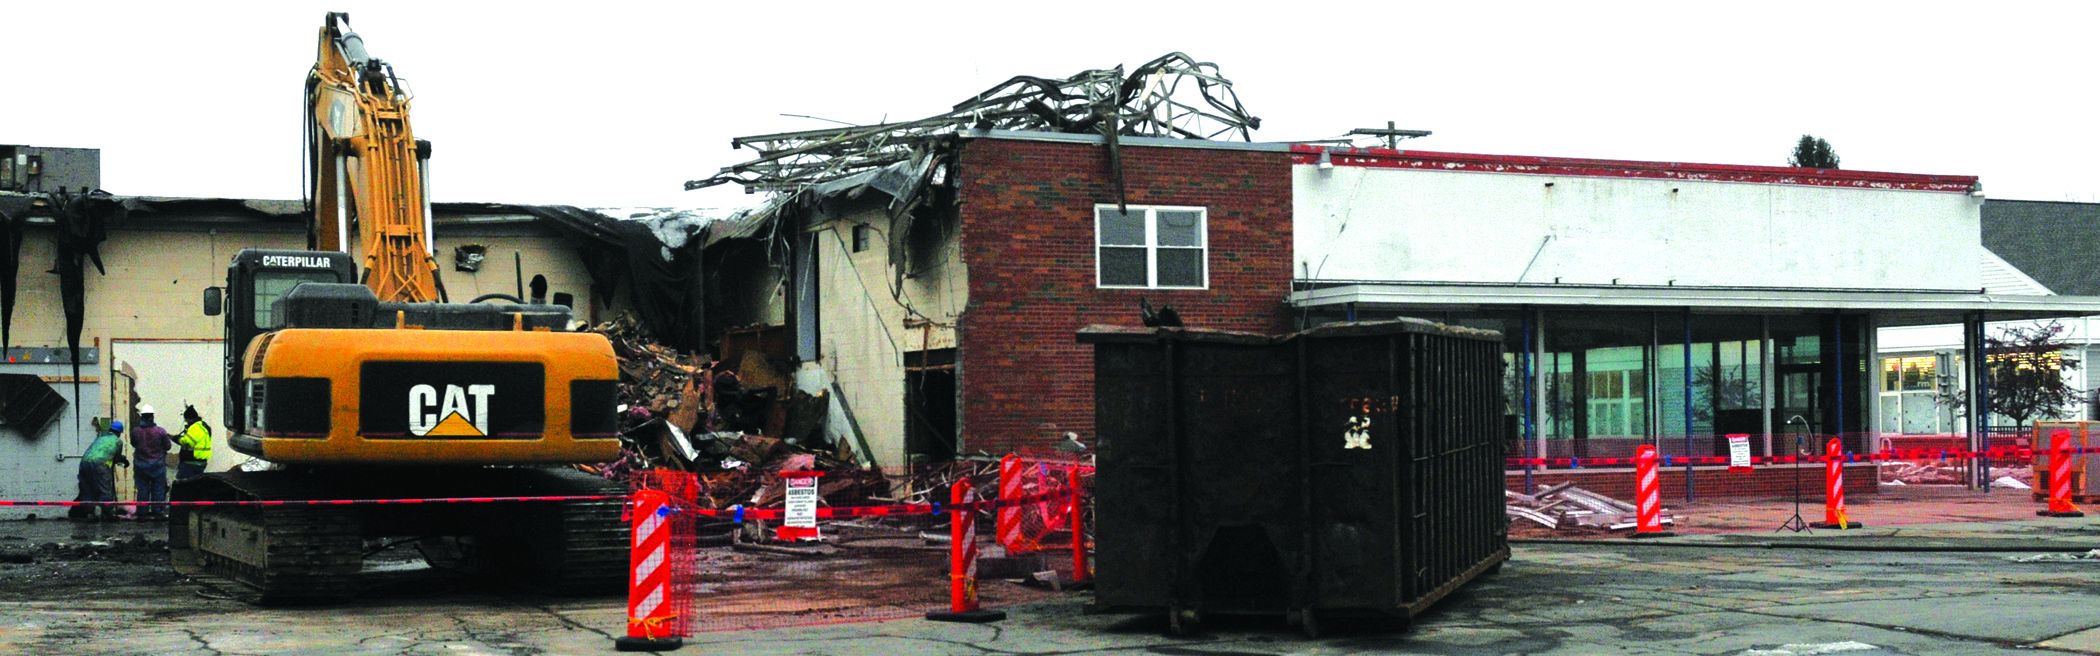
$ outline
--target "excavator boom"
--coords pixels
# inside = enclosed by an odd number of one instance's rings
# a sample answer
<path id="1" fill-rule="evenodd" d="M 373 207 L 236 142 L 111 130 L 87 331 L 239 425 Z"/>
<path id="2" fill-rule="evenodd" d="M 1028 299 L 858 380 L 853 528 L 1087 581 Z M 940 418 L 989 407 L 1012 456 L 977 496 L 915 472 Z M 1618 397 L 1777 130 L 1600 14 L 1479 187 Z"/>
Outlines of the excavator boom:
<path id="1" fill-rule="evenodd" d="M 367 54 L 361 37 L 348 30 L 348 15 L 330 12 L 320 32 L 317 59 L 307 82 L 307 105 L 310 113 L 309 160 L 313 172 L 308 195 L 314 209 L 308 236 L 313 248 L 361 254 L 366 283 L 382 301 L 435 302 L 443 299 L 431 242 L 432 223 L 427 191 L 430 142 L 416 140 L 409 118 L 410 97 L 388 64 Z"/>

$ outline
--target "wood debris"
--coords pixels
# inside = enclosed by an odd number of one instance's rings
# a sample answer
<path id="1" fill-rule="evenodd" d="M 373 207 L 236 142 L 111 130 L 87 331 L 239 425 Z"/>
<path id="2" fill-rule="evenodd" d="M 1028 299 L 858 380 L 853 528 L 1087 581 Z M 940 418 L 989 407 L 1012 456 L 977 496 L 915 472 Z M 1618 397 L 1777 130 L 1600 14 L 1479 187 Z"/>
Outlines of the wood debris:
<path id="1" fill-rule="evenodd" d="M 765 339 L 724 340 L 738 349 L 735 367 L 702 354 L 680 352 L 651 339 L 633 318 L 625 317 L 591 328 L 611 340 L 619 363 L 620 426 L 623 446 L 620 460 L 582 468 L 610 479 L 630 480 L 637 471 L 664 468 L 695 472 L 700 483 L 699 502 L 708 508 L 778 506 L 784 493 L 778 472 L 815 470 L 826 472 L 819 489 L 822 502 L 835 505 L 859 505 L 889 490 L 879 471 L 859 467 L 849 452 L 822 441 L 825 403 L 805 400 L 813 397 L 792 391 L 791 377 L 784 373 L 784 354 L 770 353 Z M 800 426 L 800 432 L 782 435 L 784 425 Z"/>

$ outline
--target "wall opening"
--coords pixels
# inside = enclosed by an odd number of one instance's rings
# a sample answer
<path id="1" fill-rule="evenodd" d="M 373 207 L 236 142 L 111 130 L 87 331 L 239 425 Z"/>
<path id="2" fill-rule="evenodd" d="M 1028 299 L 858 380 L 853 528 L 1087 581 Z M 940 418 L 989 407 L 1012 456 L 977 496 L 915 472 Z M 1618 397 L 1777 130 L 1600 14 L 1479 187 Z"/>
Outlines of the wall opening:
<path id="1" fill-rule="evenodd" d="M 957 429 L 957 380 L 955 368 L 955 350 L 951 348 L 909 352 L 905 357 L 906 452 L 910 462 L 945 462 L 955 458 L 958 446 Z"/>

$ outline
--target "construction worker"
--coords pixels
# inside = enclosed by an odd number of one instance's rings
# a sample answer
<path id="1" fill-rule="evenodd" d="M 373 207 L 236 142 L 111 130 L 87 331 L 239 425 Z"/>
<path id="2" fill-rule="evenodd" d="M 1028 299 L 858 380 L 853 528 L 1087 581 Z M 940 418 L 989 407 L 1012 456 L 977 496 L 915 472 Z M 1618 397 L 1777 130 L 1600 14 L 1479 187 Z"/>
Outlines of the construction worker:
<path id="1" fill-rule="evenodd" d="M 135 456 L 134 477 L 137 501 L 141 504 L 136 515 L 140 519 L 164 520 L 167 516 L 167 506 L 152 504 L 167 501 L 168 487 L 166 456 L 174 445 L 173 437 L 155 423 L 155 410 L 150 404 L 140 404 L 136 410 L 140 419 L 130 430 L 130 442 Z"/>
<path id="2" fill-rule="evenodd" d="M 183 415 L 186 424 L 175 441 L 181 448 L 176 480 L 180 482 L 201 476 L 210 457 L 212 448 L 211 428 L 203 420 L 194 407 L 186 405 Z"/>
<path id="3" fill-rule="evenodd" d="M 118 436 L 123 433 L 122 421 L 112 420 L 107 430 L 99 432 L 81 458 L 78 473 L 79 492 L 76 501 L 91 502 L 116 502 L 113 466 L 122 466 L 130 464 L 122 453 L 122 441 Z M 113 518 L 118 510 L 114 505 L 74 506 L 68 515 L 75 519 L 98 518 L 105 521 Z"/>

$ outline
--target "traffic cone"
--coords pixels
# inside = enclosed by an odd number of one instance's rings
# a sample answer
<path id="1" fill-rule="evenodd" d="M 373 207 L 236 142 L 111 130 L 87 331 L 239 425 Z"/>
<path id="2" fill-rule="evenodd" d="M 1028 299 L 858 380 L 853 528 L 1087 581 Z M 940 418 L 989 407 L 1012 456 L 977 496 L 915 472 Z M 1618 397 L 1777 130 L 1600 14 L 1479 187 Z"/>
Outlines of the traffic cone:
<path id="1" fill-rule="evenodd" d="M 2068 431 L 2056 431 L 2052 437 L 2052 446 L 2050 456 L 2050 493 L 2047 500 L 2048 506 L 2046 510 L 2037 511 L 2037 516 L 2060 517 L 2081 517 L 2085 514 L 2071 502 L 2072 492 L 2072 472 Z"/>

